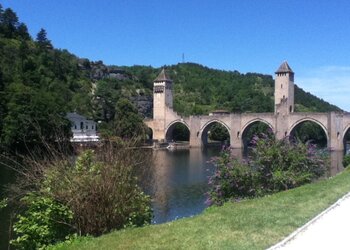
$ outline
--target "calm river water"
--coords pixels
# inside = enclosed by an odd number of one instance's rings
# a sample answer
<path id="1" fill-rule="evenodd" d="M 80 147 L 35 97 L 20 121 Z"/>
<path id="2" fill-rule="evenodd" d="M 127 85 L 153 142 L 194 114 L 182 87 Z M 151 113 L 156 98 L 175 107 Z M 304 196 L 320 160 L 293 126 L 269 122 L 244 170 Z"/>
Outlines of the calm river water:
<path id="1" fill-rule="evenodd" d="M 152 152 L 154 155 L 154 164 L 150 169 L 151 185 L 148 191 L 152 196 L 154 215 L 153 223 L 162 223 L 173 220 L 198 214 L 206 208 L 205 202 L 206 198 L 205 194 L 208 188 L 207 183 L 208 178 L 214 171 L 214 166 L 208 162 L 212 157 L 219 154 L 220 148 L 195 148 L 191 149 L 177 150 L 172 151 L 164 150 L 157 150 Z M 7 209 L 0 211 L 0 249 L 7 249 L 9 210 Z M 334 175 L 343 169 L 342 162 L 343 152 L 332 152 L 331 155 L 332 166 L 328 175 Z M 13 181 L 12 173 L 6 169 L 0 168 L 0 199 L 2 194 L 2 189 L 3 184 Z M 233 153 L 238 157 L 242 157 L 242 150 L 234 150 Z"/>

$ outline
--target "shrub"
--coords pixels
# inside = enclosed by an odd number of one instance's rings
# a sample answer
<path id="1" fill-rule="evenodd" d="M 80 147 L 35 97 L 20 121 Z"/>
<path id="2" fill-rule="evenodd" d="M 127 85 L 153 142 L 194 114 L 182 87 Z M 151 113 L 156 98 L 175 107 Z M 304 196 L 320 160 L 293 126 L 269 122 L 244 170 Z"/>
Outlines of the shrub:
<path id="1" fill-rule="evenodd" d="M 11 242 L 17 248 L 31 249 L 44 247 L 49 244 L 64 240 L 71 235 L 88 235 L 97 236 L 113 230 L 131 226 L 140 226 L 150 223 L 152 216 L 152 212 L 150 204 L 150 197 L 142 192 L 139 176 L 143 176 L 146 182 L 148 177 L 143 175 L 151 155 L 143 150 L 133 149 L 131 142 L 124 142 L 119 144 L 106 142 L 98 147 L 96 151 L 86 150 L 76 157 L 53 153 L 49 156 L 40 156 L 40 159 L 26 159 L 24 164 L 16 167 L 16 171 L 20 174 L 20 178 L 8 188 L 8 197 L 14 212 L 18 214 L 13 229 L 18 237 Z M 17 197 L 24 197 L 19 202 Z M 5 202 L 1 202 L 1 206 L 5 206 Z"/>
<path id="2" fill-rule="evenodd" d="M 11 244 L 17 249 L 39 249 L 59 241 L 65 240 L 68 235 L 73 231 L 71 225 L 73 216 L 72 211 L 69 210 L 67 206 L 60 204 L 51 198 L 41 196 L 35 193 L 29 193 L 21 200 L 26 204 L 27 208 L 24 213 L 17 216 L 18 220 L 14 223 L 13 228 L 18 238 L 11 240 Z"/>
<path id="3" fill-rule="evenodd" d="M 277 140 L 271 135 L 263 135 L 254 137 L 252 143 L 254 147 L 248 160 L 244 162 L 240 162 L 236 159 L 232 158 L 229 149 L 224 150 L 218 158 L 214 160 L 216 167 L 215 174 L 209 178 L 209 183 L 210 189 L 208 193 L 208 203 L 219 205 L 226 201 L 259 196 L 293 188 L 310 182 L 320 177 L 325 173 L 327 164 L 326 155 L 319 152 L 314 145 L 308 144 L 304 144 L 299 142 L 295 143 L 291 142 L 286 138 L 282 140 Z"/>
<path id="4" fill-rule="evenodd" d="M 262 194 L 275 192 L 292 188 L 308 183 L 324 174 L 326 169 L 327 163 L 325 155 L 318 151 L 315 145 L 307 143 L 306 144 L 299 142 L 291 142 L 288 137 L 277 141 L 273 135 L 265 135 L 261 137 L 254 137 L 253 142 L 255 146 L 252 151 L 250 163 L 253 169 L 257 171 L 259 177 L 260 191 Z"/>
<path id="5" fill-rule="evenodd" d="M 92 235 L 97 236 L 115 229 L 119 229 L 128 226 L 141 226 L 150 222 L 152 217 L 152 212 L 150 206 L 150 198 L 143 193 L 137 182 L 136 173 L 136 168 L 142 161 L 138 162 L 134 162 L 138 157 L 130 155 L 130 149 L 118 148 L 118 151 L 112 149 L 96 154 L 91 150 L 86 151 L 80 155 L 73 166 L 62 164 L 55 164 L 46 174 L 44 187 L 55 199 L 68 206 L 74 214 L 74 218 L 73 222 L 79 235 Z"/>
<path id="6" fill-rule="evenodd" d="M 346 154 L 348 155 L 344 155 L 343 161 L 343 165 L 344 167 L 348 167 L 350 164 L 350 154 Z"/>
<path id="7" fill-rule="evenodd" d="M 231 156 L 230 150 L 226 148 L 220 153 L 219 157 L 215 158 L 214 161 L 216 166 L 216 170 L 214 175 L 209 178 L 209 184 L 210 188 L 208 194 L 209 196 L 206 202 L 210 205 L 214 204 L 217 205 L 221 205 L 225 201 L 232 199 L 234 200 L 239 199 L 243 197 L 252 197 L 256 195 L 256 190 L 254 190 L 255 183 L 257 178 L 256 172 L 252 171 L 248 165 L 240 162 L 236 159 Z"/>

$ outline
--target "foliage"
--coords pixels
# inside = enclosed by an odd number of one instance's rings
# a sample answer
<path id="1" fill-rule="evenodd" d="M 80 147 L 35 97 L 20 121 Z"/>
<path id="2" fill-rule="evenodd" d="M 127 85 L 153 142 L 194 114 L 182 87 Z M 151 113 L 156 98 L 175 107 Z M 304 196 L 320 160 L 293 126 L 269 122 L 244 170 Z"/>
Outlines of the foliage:
<path id="1" fill-rule="evenodd" d="M 50 41 L 47 37 L 47 33 L 45 29 L 41 28 L 41 29 L 38 33 L 36 39 L 38 45 L 43 48 L 52 48 L 51 42 Z"/>
<path id="2" fill-rule="evenodd" d="M 46 172 L 43 188 L 55 199 L 66 205 L 74 214 L 73 224 L 76 230 L 79 235 L 93 235 L 97 236 L 115 229 L 119 229 L 129 225 L 140 226 L 149 223 L 152 215 L 150 207 L 150 197 L 144 194 L 139 186 L 135 175 L 146 159 L 145 155 L 141 153 L 139 156 L 131 155 L 134 151 L 121 147 L 115 148 L 112 145 L 102 149 L 98 153 L 88 150 L 80 155 L 73 166 L 66 162 L 55 163 L 50 170 Z"/>
<path id="3" fill-rule="evenodd" d="M 41 249 L 51 244 L 67 239 L 69 234 L 72 232 L 71 223 L 74 214 L 69 210 L 67 206 L 61 204 L 49 197 L 42 196 L 33 192 L 28 194 L 21 200 L 26 204 L 27 208 L 24 213 L 17 216 L 17 221 L 13 224 L 13 229 L 17 236 L 17 239 L 11 240 L 11 244 L 17 249 Z"/>
<path id="4" fill-rule="evenodd" d="M 316 145 L 307 143 L 306 144 L 299 142 L 291 142 L 288 137 L 281 140 L 276 140 L 274 136 L 266 136 L 263 138 L 256 138 L 256 147 L 253 148 L 251 163 L 252 167 L 256 169 L 259 174 L 262 191 L 262 193 L 268 193 L 275 192 L 292 188 L 308 183 L 322 176 L 327 169 L 328 163 L 328 153 L 316 150 Z"/>
<path id="5" fill-rule="evenodd" d="M 249 197 L 253 197 L 256 195 L 255 188 L 257 180 L 257 173 L 251 170 L 250 165 L 242 163 L 232 157 L 229 149 L 223 149 L 218 158 L 214 158 L 214 162 L 216 166 L 216 171 L 213 176 L 209 177 L 209 185 L 208 198 L 206 202 L 209 205 L 215 204 L 220 206 L 225 201 L 232 199 L 236 199 Z"/>
<path id="6" fill-rule="evenodd" d="M 24 24 L 20 22 L 16 14 L 10 9 L 0 10 L 0 116 L 0 150 L 13 152 L 41 144 L 44 139 L 47 144 L 70 137 L 70 124 L 65 118 L 66 112 L 75 110 L 89 116 L 89 109 L 91 86 L 90 82 L 78 66 L 78 58 L 64 50 L 53 49 L 44 29 L 39 32 L 37 42 L 31 39 Z"/>
<path id="7" fill-rule="evenodd" d="M 252 146 L 252 144 L 254 136 L 260 136 L 268 133 L 272 133 L 272 131 L 270 127 L 265 123 L 261 122 L 254 122 L 246 128 L 242 136 L 245 150 Z"/>
<path id="8" fill-rule="evenodd" d="M 116 116 L 114 121 L 115 135 L 116 135 L 122 138 L 135 138 L 139 136 L 145 137 L 146 132 L 146 128 L 143 122 L 142 118 L 138 113 L 137 109 L 134 106 L 127 98 L 122 98 L 117 101 L 116 107 Z"/>
<path id="9" fill-rule="evenodd" d="M 296 112 L 326 112 L 337 111 L 341 111 L 341 109 L 340 108 L 325 101 L 313 95 L 308 92 L 306 92 L 301 88 L 296 85 L 295 86 L 295 103 L 299 104 L 300 105 L 296 105 Z"/>
<path id="10" fill-rule="evenodd" d="M 209 131 L 210 131 L 209 136 L 208 134 L 209 138 L 210 139 L 214 141 L 223 141 L 228 140 L 229 142 L 230 136 L 228 130 L 224 126 L 219 123 L 214 123 L 211 127 Z"/>
<path id="11" fill-rule="evenodd" d="M 130 142 L 122 142 L 118 144 L 111 142 L 106 142 L 94 151 L 90 150 L 84 151 L 75 159 L 68 155 L 53 151 L 51 155 L 33 153 L 32 157 L 26 156 L 20 165 L 16 163 L 12 168 L 20 175 L 18 179 L 6 189 L 8 200 L 0 203 L 1 207 L 9 202 L 16 219 L 13 229 L 17 237 L 11 243 L 18 248 L 29 249 L 39 248 L 52 243 L 64 240 L 73 235 L 91 235 L 96 236 L 126 227 L 136 227 L 150 223 L 152 216 L 152 212 L 150 204 L 150 197 L 144 193 L 140 186 L 147 187 L 148 179 L 148 173 L 146 169 L 151 159 L 149 152 L 136 150 Z"/>
<path id="12" fill-rule="evenodd" d="M 291 137 L 295 140 L 298 140 L 304 143 L 310 142 L 314 144 L 316 144 L 320 147 L 326 147 L 327 145 L 327 138 L 326 134 L 320 125 L 310 121 L 306 121 L 299 124 L 295 127 L 291 133 Z"/>
<path id="13" fill-rule="evenodd" d="M 256 136 L 254 139 L 255 146 L 252 150 L 252 154 L 247 161 L 241 163 L 231 157 L 230 152 L 226 150 L 216 159 L 215 163 L 217 168 L 215 174 L 209 179 L 210 189 L 208 193 L 208 203 L 213 204 L 220 205 L 224 202 L 233 199 L 238 199 L 259 196 L 293 188 L 310 182 L 322 176 L 326 172 L 327 161 L 324 154 L 319 154 L 313 144 L 293 143 L 286 138 L 282 140 L 277 140 L 272 136 L 264 135 L 260 137 Z"/>
<path id="14" fill-rule="evenodd" d="M 171 131 L 172 133 L 171 137 L 176 141 L 189 141 L 190 136 L 190 132 L 188 128 L 183 124 L 181 123 L 177 123 L 176 125 L 175 123 L 173 130 Z"/>
<path id="15" fill-rule="evenodd" d="M 348 167 L 350 164 L 350 154 L 346 154 L 345 156 L 344 154 L 343 162 L 342 162 L 344 167 Z"/>
<path id="16" fill-rule="evenodd" d="M 7 198 L 3 198 L 5 199 L 0 200 L 0 210 L 7 207 L 8 203 L 8 199 Z"/>

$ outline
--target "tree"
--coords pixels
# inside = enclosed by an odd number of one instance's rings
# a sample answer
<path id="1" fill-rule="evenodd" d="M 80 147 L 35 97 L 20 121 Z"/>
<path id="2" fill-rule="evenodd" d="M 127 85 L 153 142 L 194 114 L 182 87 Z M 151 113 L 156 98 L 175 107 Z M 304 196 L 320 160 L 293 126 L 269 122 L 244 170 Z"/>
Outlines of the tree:
<path id="1" fill-rule="evenodd" d="M 2 25 L 3 21 L 3 13 L 4 11 L 2 6 L 0 3 L 0 27 Z"/>
<path id="2" fill-rule="evenodd" d="M 16 82 L 9 85 L 5 96 L 7 112 L 6 113 L 3 120 L 3 129 L 1 137 L 2 145 L 8 150 L 20 149 L 25 150 L 26 147 L 43 146 L 43 143 L 52 144 L 58 140 L 63 141 L 69 137 L 70 129 L 69 122 L 64 118 L 65 114 L 65 108 L 63 98 L 52 91 L 41 90 Z"/>
<path id="3" fill-rule="evenodd" d="M 129 100 L 125 98 L 121 98 L 116 105 L 116 116 L 114 122 L 115 134 L 120 137 L 125 138 L 133 138 L 137 137 L 144 136 L 146 129 L 141 116 L 139 115 L 137 110 L 133 104 Z"/>
<path id="4" fill-rule="evenodd" d="M 8 8 L 3 12 L 2 16 L 2 20 L 3 32 L 6 38 L 12 38 L 15 36 L 15 32 L 19 24 L 18 22 L 18 18 L 15 12 L 12 11 L 12 9 Z"/>
<path id="5" fill-rule="evenodd" d="M 36 40 L 39 46 L 39 47 L 44 48 L 52 48 L 52 46 L 51 42 L 47 37 L 47 33 L 45 29 L 41 28 L 39 32 L 37 34 Z"/>
<path id="6" fill-rule="evenodd" d="M 120 89 L 119 82 L 115 80 L 108 79 L 104 79 L 97 82 L 97 87 L 95 92 L 95 96 L 94 109 L 96 119 L 103 121 L 108 123 L 114 120 L 115 116 L 115 106 L 120 97 Z"/>
<path id="7" fill-rule="evenodd" d="M 25 40 L 30 40 L 30 35 L 29 35 L 27 26 L 24 23 L 20 23 L 18 26 L 17 31 L 18 36 L 22 39 Z"/>

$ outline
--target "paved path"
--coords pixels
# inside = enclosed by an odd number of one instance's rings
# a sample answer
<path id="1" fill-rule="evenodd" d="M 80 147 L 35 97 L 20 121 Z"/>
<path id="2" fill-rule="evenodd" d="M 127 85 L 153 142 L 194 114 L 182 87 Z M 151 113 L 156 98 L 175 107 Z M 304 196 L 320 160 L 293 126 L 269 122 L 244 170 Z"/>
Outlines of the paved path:
<path id="1" fill-rule="evenodd" d="M 268 249 L 271 250 L 287 250 L 294 249 L 299 250 L 308 249 L 312 250 L 314 249 L 321 250 L 319 249 L 350 250 L 350 192 L 329 208 L 309 222 L 307 224 L 300 228 L 278 244 Z"/>

